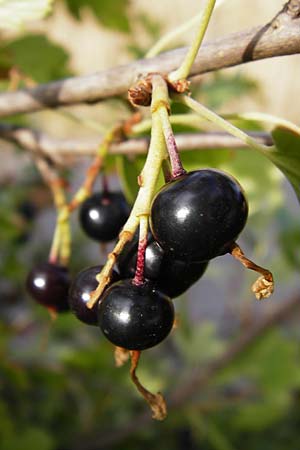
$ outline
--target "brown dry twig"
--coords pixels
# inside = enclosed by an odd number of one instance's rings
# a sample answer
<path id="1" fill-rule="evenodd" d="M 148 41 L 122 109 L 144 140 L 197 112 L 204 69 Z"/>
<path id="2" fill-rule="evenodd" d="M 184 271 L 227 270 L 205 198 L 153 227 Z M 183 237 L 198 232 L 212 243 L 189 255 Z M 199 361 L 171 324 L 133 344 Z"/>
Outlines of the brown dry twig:
<path id="1" fill-rule="evenodd" d="M 72 163 L 75 158 L 86 156 L 95 156 L 99 147 L 100 137 L 93 137 L 81 139 L 56 139 L 46 134 L 30 128 L 17 126 L 9 124 L 0 124 L 0 138 L 13 143 L 26 150 L 49 157 L 59 163 L 67 162 L 69 158 Z M 180 151 L 222 148 L 248 148 L 245 144 L 236 138 L 224 132 L 196 132 L 192 133 L 183 133 L 175 135 L 177 145 Z M 121 142 L 114 142 L 110 145 L 109 154 L 132 155 L 143 154 L 147 152 L 149 145 L 149 138 L 131 138 Z M 266 145 L 273 145 L 271 134 L 264 132 L 248 132 L 249 135 L 253 137 L 260 143 Z"/>
<path id="2" fill-rule="evenodd" d="M 44 109 L 67 105 L 83 103 L 95 103 L 107 98 L 126 94 L 129 87 L 135 83 L 138 77 L 154 72 L 166 74 L 175 69 L 179 66 L 186 53 L 187 48 L 180 48 L 162 54 L 154 58 L 138 60 L 132 63 L 90 75 L 70 78 L 40 85 L 31 89 L 25 89 L 14 92 L 0 94 L 0 118 L 20 113 L 27 113 Z M 299 0 L 290 0 L 280 12 L 265 25 L 253 28 L 205 43 L 201 48 L 194 63 L 190 75 L 193 76 L 257 60 L 273 57 L 300 53 L 300 31 Z"/>

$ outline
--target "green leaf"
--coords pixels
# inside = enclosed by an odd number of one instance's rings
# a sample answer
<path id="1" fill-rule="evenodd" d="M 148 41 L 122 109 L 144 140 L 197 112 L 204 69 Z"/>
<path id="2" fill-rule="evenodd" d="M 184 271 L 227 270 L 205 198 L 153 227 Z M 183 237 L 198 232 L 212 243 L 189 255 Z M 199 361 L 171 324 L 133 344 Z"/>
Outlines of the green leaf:
<path id="1" fill-rule="evenodd" d="M 0 0 L 0 29 L 20 29 L 24 24 L 26 22 L 40 19 L 46 16 L 51 10 L 53 0 Z"/>
<path id="2" fill-rule="evenodd" d="M 17 67 L 24 75 L 28 76 L 38 82 L 46 82 L 53 79 L 65 77 L 70 74 L 68 67 L 69 54 L 61 47 L 51 42 L 46 36 L 39 34 L 28 34 L 22 37 L 0 47 L 0 68 L 4 69 L 12 67 Z"/>
<path id="3" fill-rule="evenodd" d="M 300 201 L 300 134 L 290 130 L 280 127 L 276 127 L 271 134 L 275 143 L 275 147 L 265 152 L 266 156 L 281 170 L 291 183 L 295 191 L 299 201 Z"/>
<path id="4" fill-rule="evenodd" d="M 55 446 L 51 435 L 47 433 L 43 430 L 35 427 L 31 427 L 26 429 L 11 436 L 10 439 L 7 439 L 2 448 L 2 450 L 28 450 L 32 449 L 47 450 L 54 450 Z"/>
<path id="5" fill-rule="evenodd" d="M 120 155 L 116 157 L 116 165 L 119 178 L 125 195 L 127 200 L 131 204 L 133 204 L 136 198 L 139 188 L 138 181 L 138 177 L 142 170 L 146 160 L 146 156 L 138 156 L 130 158 L 124 155 Z M 157 190 L 165 184 L 164 179 L 161 172 L 157 182 L 156 189 Z"/>
<path id="6" fill-rule="evenodd" d="M 201 97 L 201 102 L 214 109 L 218 108 L 225 103 L 231 100 L 240 99 L 242 96 L 250 94 L 258 90 L 257 82 L 254 80 L 238 73 L 233 75 L 224 75 L 220 73 L 216 73 L 210 81 L 202 83 L 198 90 Z"/>
<path id="7" fill-rule="evenodd" d="M 127 10 L 129 6 L 129 0 L 113 0 L 115 1 L 105 0 L 100 1 L 98 0 L 66 0 L 67 5 L 70 11 L 76 19 L 80 20 L 81 16 L 82 9 L 87 8 L 93 12 L 97 18 L 104 26 L 112 29 L 116 29 L 122 32 L 128 33 L 130 30 L 130 22 L 128 18 L 128 14 Z"/>
<path id="8" fill-rule="evenodd" d="M 140 173 L 142 169 L 145 158 L 137 157 L 130 159 L 126 156 L 121 155 L 116 157 L 116 162 L 117 170 L 123 190 L 127 200 L 130 204 L 134 203 L 139 188 L 137 180 Z"/>

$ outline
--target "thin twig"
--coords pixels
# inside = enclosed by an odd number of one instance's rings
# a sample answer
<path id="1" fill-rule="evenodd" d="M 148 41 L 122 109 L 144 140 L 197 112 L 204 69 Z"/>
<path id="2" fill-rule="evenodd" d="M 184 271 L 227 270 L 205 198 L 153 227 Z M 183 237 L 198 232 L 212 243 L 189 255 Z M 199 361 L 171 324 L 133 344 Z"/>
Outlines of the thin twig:
<path id="1" fill-rule="evenodd" d="M 95 156 L 99 147 L 99 142 L 101 142 L 101 137 L 93 137 L 81 139 L 56 139 L 44 133 L 25 127 L 19 127 L 8 124 L 0 124 L 0 138 L 16 144 L 22 148 L 37 153 L 41 153 L 54 159 L 58 157 L 61 163 L 61 157 L 70 157 L 72 161 L 76 158 L 84 156 Z M 183 133 L 174 135 L 179 151 L 189 150 L 223 148 L 247 148 L 247 146 L 234 137 L 224 132 L 197 132 L 193 133 Z M 149 145 L 149 138 L 132 138 L 119 143 L 113 143 L 110 147 L 110 154 L 142 154 L 147 152 Z M 248 132 L 249 135 L 256 139 L 259 143 L 271 146 L 273 143 L 271 135 L 265 132 Z"/>

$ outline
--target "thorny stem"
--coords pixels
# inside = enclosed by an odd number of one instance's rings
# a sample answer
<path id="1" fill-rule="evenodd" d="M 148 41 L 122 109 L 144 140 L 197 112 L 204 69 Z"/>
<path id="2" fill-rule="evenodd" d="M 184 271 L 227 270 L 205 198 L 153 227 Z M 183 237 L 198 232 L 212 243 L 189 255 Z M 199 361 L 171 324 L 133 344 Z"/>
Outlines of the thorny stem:
<path id="1" fill-rule="evenodd" d="M 148 224 L 148 216 L 144 215 L 140 217 L 139 230 L 139 239 L 137 257 L 137 261 L 135 275 L 133 280 L 133 284 L 137 285 L 142 285 L 144 282 L 145 255 L 147 246 Z"/>
<path id="2" fill-rule="evenodd" d="M 152 75 L 152 84 L 153 88 L 152 93 L 151 111 L 152 115 L 152 124 L 150 144 L 145 164 L 139 177 L 140 183 L 140 188 L 135 202 L 129 217 L 120 234 L 118 243 L 108 257 L 107 261 L 100 274 L 97 275 L 98 286 L 91 296 L 87 306 L 91 309 L 98 300 L 109 281 L 112 270 L 118 256 L 126 243 L 131 240 L 140 222 L 140 217 L 145 216 L 149 217 L 152 198 L 153 198 L 162 162 L 166 157 L 166 151 L 159 114 L 159 109 L 164 106 L 164 93 L 161 89 L 160 75 Z"/>
<path id="3" fill-rule="evenodd" d="M 180 67 L 176 70 L 170 73 L 168 77 L 168 81 L 172 82 L 184 79 L 188 77 L 190 71 L 202 42 L 207 28 L 215 5 L 216 0 L 207 0 L 205 7 L 201 15 L 200 20 L 199 28 L 197 34 L 192 43 Z"/>
<path id="4" fill-rule="evenodd" d="M 189 107 L 194 111 L 207 120 L 215 124 L 226 131 L 230 134 L 238 138 L 251 147 L 259 152 L 264 154 L 272 149 L 272 147 L 260 144 L 254 139 L 241 130 L 222 118 L 218 115 L 190 97 L 183 95 L 185 96 L 173 95 L 174 100 L 184 104 Z"/>
<path id="5" fill-rule="evenodd" d="M 160 421 L 165 419 L 167 415 L 167 409 L 165 401 L 161 393 L 154 394 L 148 391 L 140 382 L 136 374 L 136 369 L 137 369 L 141 353 L 140 351 L 130 351 L 131 361 L 131 365 L 130 372 L 131 378 L 136 387 L 140 393 L 148 403 L 152 411 L 152 418 Z"/>
<path id="6" fill-rule="evenodd" d="M 230 252 L 232 256 L 247 268 L 251 270 L 255 271 L 261 274 L 261 275 L 252 286 L 252 290 L 258 300 L 264 299 L 269 297 L 273 293 L 274 289 L 274 282 L 272 273 L 269 270 L 259 266 L 246 257 L 241 249 L 237 243 L 233 243 L 230 249 Z"/>

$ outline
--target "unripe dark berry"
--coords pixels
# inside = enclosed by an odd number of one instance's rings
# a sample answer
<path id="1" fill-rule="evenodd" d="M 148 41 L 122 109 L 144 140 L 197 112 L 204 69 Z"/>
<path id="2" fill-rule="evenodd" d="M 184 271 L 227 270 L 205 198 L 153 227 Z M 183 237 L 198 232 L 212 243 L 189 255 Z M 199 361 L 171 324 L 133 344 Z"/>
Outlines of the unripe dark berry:
<path id="1" fill-rule="evenodd" d="M 26 285 L 27 290 L 34 300 L 52 310 L 59 312 L 69 311 L 68 296 L 68 292 L 70 284 L 70 278 L 68 270 L 66 267 L 45 262 L 34 267 L 27 276 Z"/>
<path id="2" fill-rule="evenodd" d="M 165 251 L 171 254 L 176 259 L 191 261 L 206 261 L 226 253 L 244 227 L 247 219 L 248 211 L 248 204 L 241 186 L 234 178 L 218 170 L 208 169 L 203 169 L 186 174 L 166 184 L 155 197 L 152 204 L 150 226 L 155 239 Z"/>
<path id="3" fill-rule="evenodd" d="M 99 192 L 92 195 L 82 203 L 79 214 L 80 224 L 87 235 L 91 238 L 100 242 L 107 242 L 116 239 L 122 227 L 125 223 L 129 215 L 130 210 L 124 196 L 121 192 L 102 192 L 104 193 Z"/>
<path id="4" fill-rule="evenodd" d="M 98 265 L 87 268 L 81 271 L 75 278 L 71 285 L 69 292 L 69 304 L 71 310 L 79 320 L 89 325 L 98 325 L 97 311 L 98 305 L 97 302 L 91 309 L 86 306 L 91 297 L 91 292 L 97 288 L 98 284 L 96 277 L 102 269 L 103 265 Z M 116 271 L 112 271 L 111 284 L 120 278 Z"/>
<path id="5" fill-rule="evenodd" d="M 99 325 L 106 338 L 115 345 L 130 350 L 144 350 L 156 345 L 165 339 L 171 330 L 174 322 L 174 307 L 169 297 L 154 288 L 153 284 L 149 282 L 137 286 L 132 283 L 132 280 L 122 280 L 112 285 L 104 294 L 98 308 L 98 315 Z"/>

